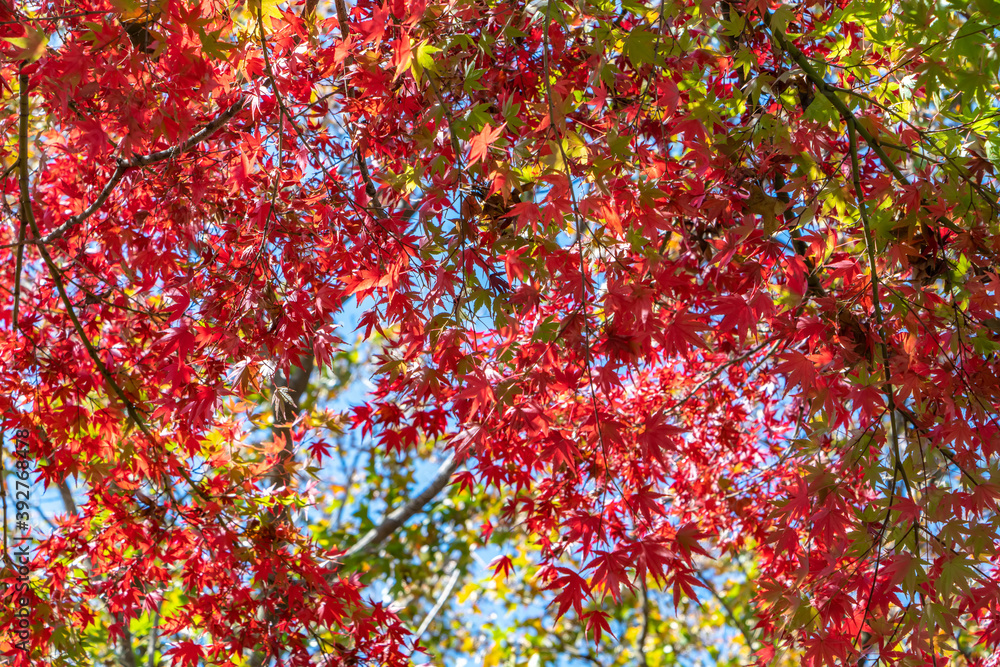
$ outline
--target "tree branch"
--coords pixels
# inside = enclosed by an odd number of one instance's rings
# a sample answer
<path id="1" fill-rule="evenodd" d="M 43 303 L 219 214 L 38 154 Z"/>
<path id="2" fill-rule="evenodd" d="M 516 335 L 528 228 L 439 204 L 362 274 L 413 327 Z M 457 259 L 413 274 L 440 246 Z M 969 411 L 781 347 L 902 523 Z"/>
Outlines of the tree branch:
<path id="1" fill-rule="evenodd" d="M 345 559 L 356 555 L 365 555 L 375 552 L 386 539 L 408 521 L 412 516 L 420 511 L 449 483 L 451 476 L 460 465 L 454 454 L 451 454 L 441 466 L 432 482 L 418 495 L 412 499 L 402 507 L 389 514 L 381 524 L 367 533 L 344 554 Z"/>
<path id="2" fill-rule="evenodd" d="M 648 639 L 650 624 L 650 607 L 648 589 L 645 579 L 643 578 L 641 592 L 641 603 L 642 625 L 639 638 L 637 640 L 637 652 L 639 656 L 639 664 L 643 667 L 648 667 L 648 662 L 645 647 Z"/>
<path id="3" fill-rule="evenodd" d="M 129 620 L 122 618 L 123 628 L 123 635 L 121 639 L 122 645 L 122 655 L 121 659 L 123 667 L 137 667 L 133 638 L 129 626 Z"/>
<path id="4" fill-rule="evenodd" d="M 890 420 L 892 443 L 895 467 L 899 472 L 908 495 L 913 496 L 909 480 L 902 463 L 899 441 L 894 390 L 891 376 L 888 346 L 888 334 L 885 324 L 879 296 L 879 282 L 875 244 L 865 202 L 865 196 L 860 179 L 860 168 L 856 132 L 859 126 L 852 116 L 848 123 L 853 182 L 859 211 L 863 227 L 866 248 L 870 266 L 872 301 L 881 340 L 880 344 L 885 384 L 883 390 L 886 397 Z"/>
<path id="5" fill-rule="evenodd" d="M 242 95 L 233 105 L 184 141 L 170 148 L 143 155 L 138 155 L 126 160 L 119 158 L 114 172 L 94 202 L 80 214 L 74 216 L 35 243 L 48 243 L 59 238 L 67 231 L 80 224 L 96 212 L 108 199 L 116 186 L 130 169 L 146 166 L 178 156 L 211 136 L 232 119 L 245 106 L 246 98 Z"/>
<path id="6" fill-rule="evenodd" d="M 288 463 L 294 456 L 292 426 L 299 414 L 301 399 L 308 386 L 314 363 L 313 357 L 310 353 L 302 360 L 302 368 L 291 371 L 284 387 L 274 382 L 275 399 L 274 403 L 275 437 L 283 439 L 284 445 L 277 462 L 265 473 L 265 478 L 277 486 L 288 486 L 291 474 L 285 469 Z M 288 509 L 284 505 L 281 514 L 282 520 L 287 519 Z"/>
<path id="7" fill-rule="evenodd" d="M 160 611 L 162 604 L 162 599 L 154 611 L 149 636 L 147 642 L 147 667 L 156 667 L 155 655 L 157 643 L 157 633 Z"/>
<path id="8" fill-rule="evenodd" d="M 429 611 L 414 634 L 414 645 L 416 645 L 443 607 L 458 581 L 461 571 L 456 562 L 453 571 L 437 599 L 434 605 Z"/>
<path id="9" fill-rule="evenodd" d="M 377 189 L 371 177 L 359 145 L 354 152 L 365 187 L 366 194 L 373 203 L 375 212 L 379 218 L 384 219 L 389 218 L 378 197 Z M 342 38 L 346 42 L 350 36 L 348 12 L 344 0 L 335 0 L 338 20 Z M 350 90 L 345 83 L 345 96 L 350 98 Z"/>
<path id="10" fill-rule="evenodd" d="M 27 125 L 29 113 L 28 86 L 29 81 L 27 74 L 19 73 L 19 80 L 19 154 L 18 158 L 21 205 L 20 209 L 21 219 L 16 259 L 13 313 L 13 329 L 17 331 L 21 276 L 23 263 L 24 241 L 27 227 L 31 227 L 33 235 L 37 238 L 38 232 L 32 209 L 30 194 L 27 146 Z M 93 351 L 89 341 L 84 334 L 63 287 L 57 269 L 44 247 L 40 246 L 43 256 L 66 306 L 81 338 L 89 351 Z M 122 639 L 122 662 L 125 667 L 136 667 L 132 637 L 125 619 L 124 633 Z M 76 504 L 66 483 L 62 481 L 57 484 L 67 511 L 74 516 L 78 513 Z M 92 355 L 107 379 L 111 376 L 96 355 Z M 124 393 L 112 382 L 125 403 Z"/>
<path id="11" fill-rule="evenodd" d="M 99 355 L 96 349 L 84 330 L 82 324 L 77 316 L 72 302 L 67 294 L 61 273 L 44 244 L 35 242 L 75 331 L 102 378 L 125 407 L 126 412 L 150 443 L 158 442 L 134 403 L 125 393 Z M 189 484 L 194 492 L 206 500 L 210 500 L 209 495 L 198 486 L 186 471 L 179 467 L 178 472 Z M 25 218 L 30 226 L 33 237 L 37 240 L 40 236 L 29 199 L 25 212 Z"/>
<path id="12" fill-rule="evenodd" d="M 910 185 L 909 181 L 892 159 L 888 155 L 876 137 L 858 121 L 856 116 L 837 94 L 843 90 L 827 82 L 813 66 L 809 59 L 781 32 L 772 25 L 772 14 L 765 8 L 761 13 L 765 23 L 778 45 L 802 70 L 815 87 L 828 99 L 844 121 L 853 127 L 879 159 L 892 174 L 895 180 L 902 185 Z M 962 229 L 952 221 L 943 216 L 934 216 L 936 222 L 957 233 L 963 233 Z M 931 212 L 926 205 L 921 204 L 924 211 Z M 982 249 L 993 258 L 993 254 L 986 249 Z"/>
<path id="13" fill-rule="evenodd" d="M 70 488 L 66 481 L 63 480 L 56 483 L 66 510 L 71 515 L 76 516 L 78 513 L 78 509 Z"/>
<path id="14" fill-rule="evenodd" d="M 28 76 L 19 72 L 19 138 L 18 159 L 20 194 L 20 223 L 18 235 L 18 245 L 16 251 L 15 272 L 13 294 L 12 328 L 16 336 L 18 329 L 18 324 L 25 235 L 28 224 L 28 218 L 33 213 L 30 204 L 27 125 L 29 115 L 28 92 Z M 23 61 L 21 66 L 23 70 Z"/>
<path id="15" fill-rule="evenodd" d="M 752 633 L 745 621 L 737 618 L 729 602 L 717 591 L 712 582 L 696 571 L 695 576 L 705 585 L 710 593 L 721 605 L 725 613 L 741 633 L 747 643 L 747 646 L 752 652 L 756 643 L 753 638 Z"/>

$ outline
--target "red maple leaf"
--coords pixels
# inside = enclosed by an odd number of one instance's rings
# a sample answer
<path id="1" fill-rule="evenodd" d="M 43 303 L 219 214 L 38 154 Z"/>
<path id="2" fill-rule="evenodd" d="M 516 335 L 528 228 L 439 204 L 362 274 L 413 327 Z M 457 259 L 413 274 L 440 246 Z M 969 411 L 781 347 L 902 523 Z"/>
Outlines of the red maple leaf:
<path id="1" fill-rule="evenodd" d="M 203 659 L 205 655 L 204 647 L 189 641 L 184 641 L 179 643 L 164 654 L 175 659 L 180 667 L 196 667 Z"/>
<path id="2" fill-rule="evenodd" d="M 473 136 L 469 142 L 470 148 L 469 157 L 467 166 L 471 167 L 486 156 L 490 145 L 494 143 L 499 137 L 507 125 L 504 123 L 494 129 L 488 122 L 481 132 Z"/>

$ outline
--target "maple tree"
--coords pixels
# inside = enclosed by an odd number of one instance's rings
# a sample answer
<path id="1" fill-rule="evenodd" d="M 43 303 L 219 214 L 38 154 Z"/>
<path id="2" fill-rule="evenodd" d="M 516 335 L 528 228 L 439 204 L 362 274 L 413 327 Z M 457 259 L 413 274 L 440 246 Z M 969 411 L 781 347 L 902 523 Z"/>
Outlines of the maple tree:
<path id="1" fill-rule="evenodd" d="M 1000 6 L 990 0 L 970 2 L 558 1 L 0 0 L 0 188 L 3 196 L 0 391 L 4 433 L 25 432 L 40 486 L 60 492 L 65 510 L 32 549 L 29 645 L 18 645 L 10 555 L 0 648 L 21 664 L 90 664 L 91 659 L 178 665 L 401 665 L 431 657 L 511 664 L 729 662 L 980 664 L 999 645 L 997 407 L 1000 402 L 997 197 Z M 488 631 L 462 621 L 507 609 L 512 634 L 482 643 Z"/>

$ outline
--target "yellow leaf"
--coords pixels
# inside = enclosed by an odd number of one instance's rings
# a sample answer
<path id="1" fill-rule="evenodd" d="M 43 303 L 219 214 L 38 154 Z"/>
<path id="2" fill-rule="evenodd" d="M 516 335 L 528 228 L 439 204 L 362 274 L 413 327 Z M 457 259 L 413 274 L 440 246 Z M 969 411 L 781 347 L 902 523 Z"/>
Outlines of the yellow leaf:
<path id="1" fill-rule="evenodd" d="M 255 17 L 259 17 L 262 21 L 265 28 L 269 29 L 273 28 L 273 19 L 281 19 L 282 13 L 279 7 L 281 0 L 250 0 L 249 6 Z"/>
<path id="2" fill-rule="evenodd" d="M 7 38 L 4 40 L 21 49 L 21 51 L 16 58 L 31 62 L 37 61 L 44 54 L 48 41 L 47 35 L 42 30 L 38 30 L 30 26 L 25 26 L 25 37 Z"/>
<path id="3" fill-rule="evenodd" d="M 749 211 L 762 217 L 764 236 L 769 237 L 779 228 L 777 216 L 783 212 L 784 204 L 778 198 L 765 194 L 758 184 L 751 184 L 750 189 L 750 195 L 744 203 Z"/>

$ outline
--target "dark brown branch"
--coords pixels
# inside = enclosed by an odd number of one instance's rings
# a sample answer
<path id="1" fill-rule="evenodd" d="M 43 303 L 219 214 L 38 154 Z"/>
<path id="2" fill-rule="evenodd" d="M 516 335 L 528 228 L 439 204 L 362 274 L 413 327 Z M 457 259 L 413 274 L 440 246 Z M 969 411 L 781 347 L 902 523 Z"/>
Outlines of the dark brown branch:
<path id="1" fill-rule="evenodd" d="M 78 514 L 78 509 L 69 486 L 64 479 L 56 484 L 59 491 L 66 510 L 68 514 L 75 516 Z"/>
<path id="2" fill-rule="evenodd" d="M 859 120 L 837 93 L 845 91 L 827 82 L 813 66 L 809 59 L 780 31 L 773 26 L 771 13 L 765 9 L 763 13 L 764 20 L 779 48 L 789 55 L 795 63 L 799 65 L 809 80 L 830 102 L 844 121 L 862 137 L 870 150 L 872 150 L 898 183 L 905 186 L 911 184 L 903 172 L 888 155 L 879 141 Z M 934 217 L 934 221 L 957 233 L 964 233 L 962 229 L 951 220 L 941 215 Z M 980 248 L 993 258 L 993 253 L 985 248 Z M 927 206 L 921 205 L 926 212 L 931 212 Z"/>
<path id="3" fill-rule="evenodd" d="M 313 357 L 310 353 L 302 360 L 302 369 L 293 369 L 283 387 L 274 381 L 274 416 L 275 426 L 274 437 L 282 439 L 284 445 L 277 462 L 265 473 L 265 478 L 272 484 L 278 486 L 288 486 L 290 482 L 290 474 L 287 469 L 287 465 L 294 455 L 292 426 L 299 414 L 302 397 L 308 387 L 314 364 Z M 280 520 L 286 520 L 288 512 L 287 506 L 283 506 Z"/>
<path id="4" fill-rule="evenodd" d="M 344 0 L 335 0 L 335 2 L 339 25 L 343 41 L 348 41 L 349 36 L 348 14 Z"/>
<path id="5" fill-rule="evenodd" d="M 128 169 L 153 163 L 177 155 L 211 135 L 236 114 L 244 102 L 242 97 L 233 106 L 187 140 L 170 149 L 135 157 L 127 161 L 120 160 L 114 174 L 97 200 L 84 212 L 72 218 L 44 238 L 40 234 L 34 215 L 31 201 L 27 157 L 28 81 L 28 77 L 23 73 L 19 75 L 20 95 L 19 155 L 22 232 L 23 238 L 25 225 L 31 230 L 33 243 L 37 246 L 74 329 L 99 373 L 125 407 L 128 415 L 152 444 L 156 440 L 136 406 L 124 392 L 86 334 L 66 291 L 61 272 L 46 247 L 47 243 L 94 213 L 103 203 Z M 203 499 L 209 499 L 207 495 L 184 470 L 179 473 Z M 15 305 L 19 288 L 19 277 L 15 289 Z M 18 247 L 19 259 L 24 246 L 22 242 Z"/>
<path id="6" fill-rule="evenodd" d="M 645 579 L 643 579 L 641 590 L 641 605 L 642 625 L 639 638 L 637 640 L 637 651 L 641 667 L 648 667 L 648 662 L 646 652 L 646 644 L 648 640 L 650 624 L 650 606 L 648 589 Z"/>
<path id="7" fill-rule="evenodd" d="M 44 237 L 40 239 L 39 243 L 48 243 L 61 237 L 65 232 L 82 223 L 97 211 L 108 199 L 116 186 L 130 169 L 146 166 L 176 157 L 210 137 L 233 118 L 244 106 L 246 99 L 241 96 L 234 104 L 186 140 L 170 148 L 143 155 L 134 156 L 129 160 L 119 159 L 115 170 L 95 201 L 81 213 L 71 218 Z"/>
<path id="8" fill-rule="evenodd" d="M 156 667 L 155 653 L 157 644 L 158 626 L 160 615 L 160 609 L 162 605 L 162 599 L 154 611 L 150 632 L 147 642 L 147 667 Z"/>
<path id="9" fill-rule="evenodd" d="M 302 12 L 302 17 L 308 21 L 315 21 L 318 2 L 318 0 L 306 0 L 306 2 Z"/>
<path id="10" fill-rule="evenodd" d="M 135 651 L 134 650 L 134 640 L 129 627 L 129 619 L 120 617 L 123 627 L 123 634 L 121 639 L 122 647 L 122 653 L 121 660 L 123 667 L 137 667 Z"/>
<path id="11" fill-rule="evenodd" d="M 33 213 L 30 204 L 27 128 L 29 115 L 28 92 L 28 76 L 20 72 L 19 77 L 19 140 L 18 159 L 20 194 L 20 222 L 18 236 L 18 245 L 16 250 L 15 273 L 13 295 L 12 328 L 16 335 L 18 329 L 19 310 L 23 265 L 24 241 L 29 217 Z"/>
<path id="12" fill-rule="evenodd" d="M 358 162 L 359 168 L 365 187 L 366 194 L 372 202 L 376 213 L 382 220 L 388 217 L 378 197 L 377 190 L 370 175 L 363 155 L 359 146 L 355 151 L 355 155 Z"/>

